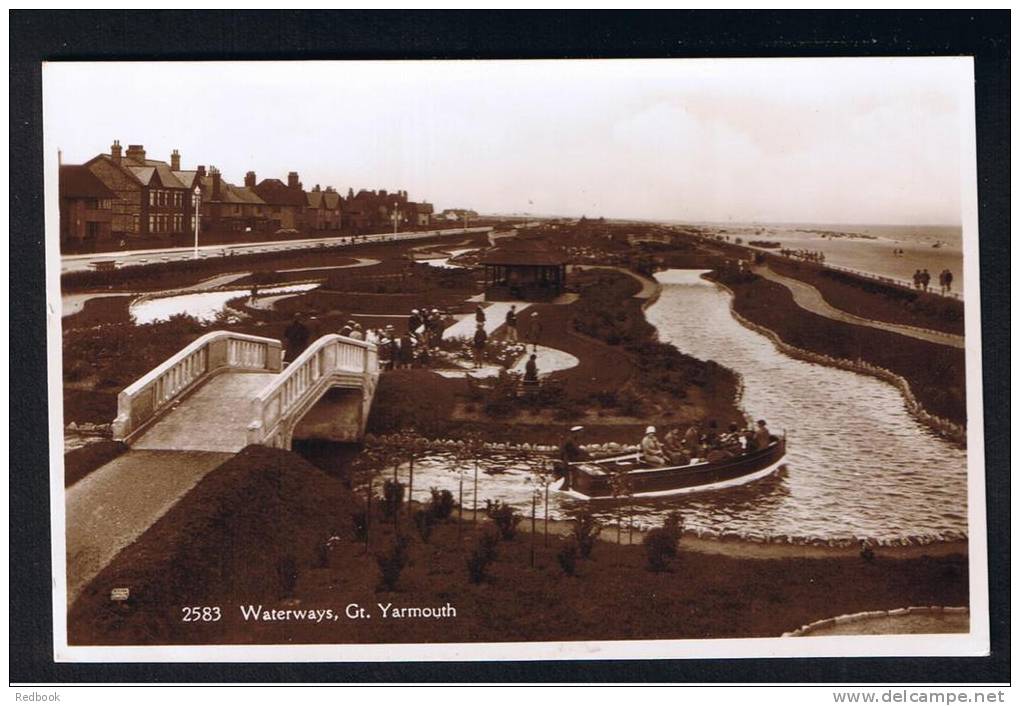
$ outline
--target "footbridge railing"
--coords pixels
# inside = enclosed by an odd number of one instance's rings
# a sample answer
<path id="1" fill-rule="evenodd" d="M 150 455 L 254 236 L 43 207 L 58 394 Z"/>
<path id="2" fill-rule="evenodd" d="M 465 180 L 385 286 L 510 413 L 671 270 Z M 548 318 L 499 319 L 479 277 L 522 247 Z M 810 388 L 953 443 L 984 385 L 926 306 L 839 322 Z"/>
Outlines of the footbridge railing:
<path id="1" fill-rule="evenodd" d="M 361 428 L 362 433 L 379 374 L 377 347 L 373 344 L 331 333 L 316 340 L 255 397 L 252 403 L 252 420 L 248 428 L 248 443 L 289 448 L 294 427 L 304 413 L 332 387 L 343 387 L 360 389 L 362 393 Z"/>
<path id="2" fill-rule="evenodd" d="M 279 340 L 225 331 L 214 331 L 202 336 L 124 389 L 118 396 L 118 414 L 113 423 L 113 438 L 128 441 L 149 423 L 171 408 L 178 399 L 216 373 L 229 370 L 244 371 L 278 372 L 282 367 L 282 346 Z"/>

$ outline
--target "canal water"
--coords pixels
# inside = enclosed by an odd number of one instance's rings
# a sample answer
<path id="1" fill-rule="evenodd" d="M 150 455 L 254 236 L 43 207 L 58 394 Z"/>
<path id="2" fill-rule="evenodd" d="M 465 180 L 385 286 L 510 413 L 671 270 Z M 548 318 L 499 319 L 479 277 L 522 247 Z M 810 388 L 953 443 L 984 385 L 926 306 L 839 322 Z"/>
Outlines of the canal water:
<path id="1" fill-rule="evenodd" d="M 888 540 L 910 536 L 961 535 L 967 533 L 966 453 L 932 434 L 909 415 L 897 389 L 874 378 L 793 359 L 778 351 L 769 339 L 740 325 L 729 312 L 730 294 L 700 277 L 701 271 L 671 270 L 656 276 L 663 286 L 660 299 L 647 310 L 648 320 L 658 328 L 662 340 L 699 359 L 712 359 L 742 375 L 744 387 L 742 405 L 753 419 L 764 418 L 774 433 L 788 433 L 788 464 L 776 475 L 738 488 L 636 503 L 633 518 L 644 525 L 658 524 L 667 513 L 679 509 L 689 528 L 765 535 L 835 539 L 863 538 Z M 539 487 L 529 462 L 497 457 L 481 462 L 478 475 L 478 505 L 497 498 L 530 513 L 532 493 Z M 448 489 L 457 496 L 462 483 L 466 508 L 474 505 L 474 466 L 443 454 L 418 460 L 415 469 L 415 499 L 424 500 L 430 486 Z M 581 501 L 553 492 L 550 516 L 561 519 L 582 506 Z M 620 510 L 609 501 L 591 503 L 594 512 L 609 520 Z M 400 469 L 401 480 L 407 481 L 407 468 Z"/>
<path id="2" fill-rule="evenodd" d="M 132 304 L 129 310 L 137 324 L 146 324 L 168 319 L 176 314 L 188 314 L 201 321 L 212 321 L 222 311 L 229 300 L 251 294 L 251 287 L 241 289 L 217 290 L 143 299 Z M 259 297 L 304 292 L 319 286 L 318 282 L 294 285 L 263 287 L 259 287 Z"/>

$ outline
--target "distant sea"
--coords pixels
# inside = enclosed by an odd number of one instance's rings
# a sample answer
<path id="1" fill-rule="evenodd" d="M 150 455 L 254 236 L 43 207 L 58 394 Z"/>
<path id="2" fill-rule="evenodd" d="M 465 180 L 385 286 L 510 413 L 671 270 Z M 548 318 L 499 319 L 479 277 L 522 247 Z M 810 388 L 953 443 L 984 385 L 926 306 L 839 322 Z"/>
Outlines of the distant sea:
<path id="1" fill-rule="evenodd" d="M 703 224 L 715 228 L 732 239 L 739 236 L 745 241 L 758 239 L 780 242 L 783 248 L 819 251 L 825 253 L 826 263 L 907 281 L 911 280 L 915 270 L 927 268 L 933 279 L 933 286 L 937 287 L 937 276 L 946 267 L 954 274 L 953 289 L 962 292 L 963 274 L 962 230 L 960 226 L 904 226 L 825 224 Z M 902 250 L 904 255 L 894 255 L 894 250 Z M 833 237 L 829 234 L 842 234 L 849 237 Z"/>

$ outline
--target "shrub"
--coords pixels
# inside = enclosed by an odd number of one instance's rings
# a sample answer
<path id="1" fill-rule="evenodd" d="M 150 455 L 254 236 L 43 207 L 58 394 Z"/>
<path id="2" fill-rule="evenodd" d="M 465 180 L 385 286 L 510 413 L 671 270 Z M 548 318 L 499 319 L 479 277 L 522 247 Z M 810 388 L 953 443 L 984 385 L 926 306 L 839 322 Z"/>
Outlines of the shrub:
<path id="1" fill-rule="evenodd" d="M 436 518 L 429 508 L 416 510 L 413 517 L 415 526 L 423 542 L 428 543 L 430 539 L 434 526 L 436 522 Z"/>
<path id="2" fill-rule="evenodd" d="M 650 531 L 643 540 L 649 570 L 657 572 L 667 571 L 670 562 L 677 554 L 677 539 L 664 528 L 657 528 Z"/>
<path id="3" fill-rule="evenodd" d="M 495 533 L 487 532 L 480 536 L 476 545 L 467 559 L 467 566 L 471 582 L 477 584 L 485 580 L 489 566 L 496 558 L 496 549 L 499 539 Z"/>
<path id="4" fill-rule="evenodd" d="M 403 501 L 405 489 L 404 483 L 390 479 L 384 481 L 383 492 L 383 510 L 386 518 L 391 519 L 396 515 Z"/>
<path id="5" fill-rule="evenodd" d="M 578 556 L 578 549 L 576 544 L 572 541 L 561 548 L 557 555 L 558 562 L 564 573 L 568 576 L 574 576 L 576 572 L 576 564 Z"/>
<path id="6" fill-rule="evenodd" d="M 455 506 L 455 502 L 452 493 L 448 490 L 441 490 L 434 487 L 430 488 L 431 497 L 428 506 L 429 511 L 436 520 L 442 520 L 450 517 Z"/>
<path id="7" fill-rule="evenodd" d="M 377 588 L 378 591 L 395 591 L 401 572 L 408 563 L 407 552 L 407 538 L 399 535 L 395 540 L 389 551 L 376 555 L 376 559 L 380 572 L 380 581 Z"/>
<path id="8" fill-rule="evenodd" d="M 581 558 L 588 559 L 590 557 L 594 544 L 602 529 L 602 527 L 590 510 L 584 509 L 574 517 L 573 536 L 575 541 Z"/>
<path id="9" fill-rule="evenodd" d="M 487 499 L 486 504 L 486 513 L 494 522 L 499 532 L 501 538 L 505 540 L 510 540 L 514 538 L 516 534 L 516 528 L 523 518 L 521 514 L 515 511 L 511 505 L 497 501 L 492 505 Z"/>

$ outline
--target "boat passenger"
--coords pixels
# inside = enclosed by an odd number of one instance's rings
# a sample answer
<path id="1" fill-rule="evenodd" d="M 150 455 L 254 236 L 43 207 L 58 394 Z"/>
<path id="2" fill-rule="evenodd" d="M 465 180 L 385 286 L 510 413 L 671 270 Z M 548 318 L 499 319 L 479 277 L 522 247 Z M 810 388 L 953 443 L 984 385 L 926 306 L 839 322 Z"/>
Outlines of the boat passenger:
<path id="1" fill-rule="evenodd" d="M 583 426 L 577 425 L 572 427 L 561 445 L 561 458 L 566 463 L 570 463 L 588 459 L 588 455 L 580 446 L 579 442 L 580 432 L 583 431 Z"/>
<path id="2" fill-rule="evenodd" d="M 744 449 L 745 453 L 750 453 L 759 449 L 758 448 L 754 429 L 747 429 L 744 433 Z"/>
<path id="3" fill-rule="evenodd" d="M 737 424 L 734 422 L 729 425 L 729 429 L 727 433 L 723 435 L 722 442 L 722 447 L 732 456 L 739 456 L 743 451 L 742 435 Z"/>
<path id="4" fill-rule="evenodd" d="M 665 453 L 670 463 L 674 465 L 687 465 L 690 461 L 690 457 L 684 448 L 684 440 L 679 427 L 675 427 L 666 435 L 663 445 Z"/>
<path id="5" fill-rule="evenodd" d="M 771 435 L 766 425 L 766 421 L 760 418 L 757 422 L 757 428 L 755 432 L 755 437 L 756 447 L 759 449 L 765 449 L 771 442 Z"/>
<path id="6" fill-rule="evenodd" d="M 662 466 L 666 464 L 665 452 L 656 435 L 656 430 L 654 426 L 648 426 L 641 444 L 641 458 L 645 463 L 655 466 Z"/>
<path id="7" fill-rule="evenodd" d="M 688 429 L 684 436 L 683 443 L 687 453 L 693 458 L 699 458 L 702 452 L 700 443 L 701 435 L 701 429 L 696 421 Z"/>

